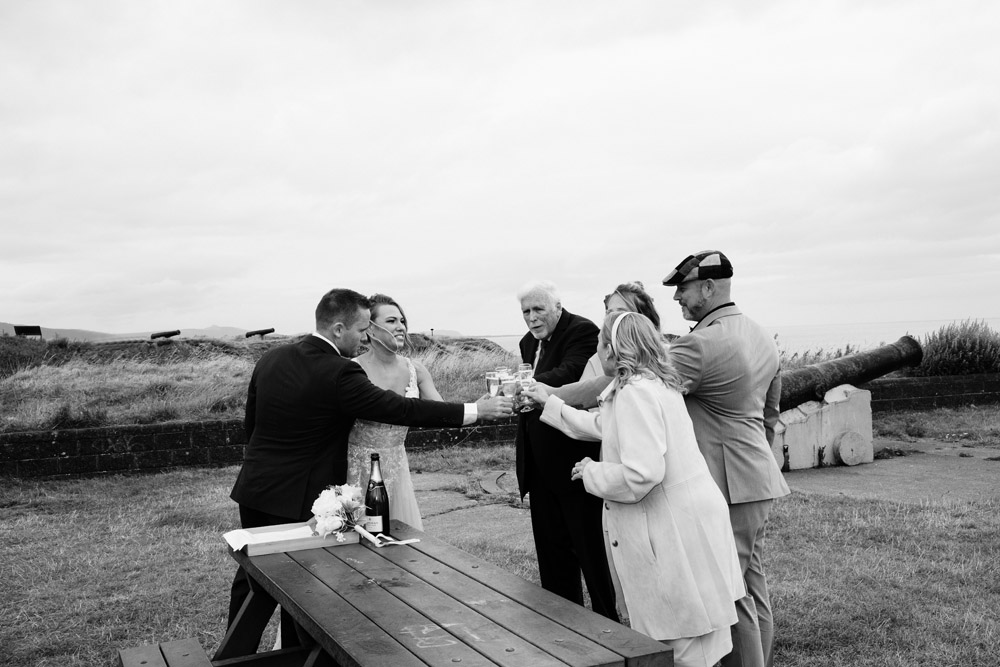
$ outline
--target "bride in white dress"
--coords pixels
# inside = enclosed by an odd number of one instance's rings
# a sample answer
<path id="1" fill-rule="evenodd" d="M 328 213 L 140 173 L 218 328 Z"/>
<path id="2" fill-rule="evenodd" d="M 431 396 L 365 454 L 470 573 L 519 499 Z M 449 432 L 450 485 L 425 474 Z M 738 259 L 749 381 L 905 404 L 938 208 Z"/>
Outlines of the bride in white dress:
<path id="1" fill-rule="evenodd" d="M 373 384 L 407 397 L 442 401 L 430 375 L 421 363 L 397 354 L 407 346 L 407 320 L 399 304 L 385 294 L 371 296 L 372 306 L 369 350 L 353 360 L 362 366 Z M 370 471 L 370 454 L 375 452 L 379 453 L 381 470 L 386 485 L 390 503 L 390 518 L 400 520 L 419 530 L 424 529 L 410 474 L 404 442 L 409 427 L 374 422 L 358 419 L 350 434 L 348 444 L 348 468 L 347 483 L 367 488 Z"/>
<path id="2" fill-rule="evenodd" d="M 400 520 L 419 530 L 423 530 L 421 515 L 416 498 L 404 445 L 408 427 L 357 419 L 348 439 L 348 472 L 346 482 L 366 490 L 370 473 L 370 454 L 377 451 L 380 456 L 380 465 L 390 502 L 390 519 Z M 407 346 L 407 323 L 401 307 L 391 298 L 382 294 L 371 296 L 372 306 L 369 350 L 353 360 L 362 366 L 373 384 L 406 397 L 442 401 L 430 375 L 421 363 L 397 354 Z M 282 648 L 279 624 L 273 651 Z"/>

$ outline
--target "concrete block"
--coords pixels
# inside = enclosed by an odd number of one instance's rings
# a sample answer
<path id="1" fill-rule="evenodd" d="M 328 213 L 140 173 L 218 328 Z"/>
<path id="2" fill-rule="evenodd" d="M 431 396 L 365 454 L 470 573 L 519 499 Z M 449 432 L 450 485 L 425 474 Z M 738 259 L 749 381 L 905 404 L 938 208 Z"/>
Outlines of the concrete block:
<path id="1" fill-rule="evenodd" d="M 810 401 L 780 414 L 780 423 L 783 427 L 780 436 L 784 462 L 789 470 L 835 465 L 853 465 L 874 461 L 871 412 L 871 392 L 848 385 L 842 385 L 827 391 L 823 402 Z M 776 429 L 775 445 L 771 450 L 776 452 L 779 440 Z"/>

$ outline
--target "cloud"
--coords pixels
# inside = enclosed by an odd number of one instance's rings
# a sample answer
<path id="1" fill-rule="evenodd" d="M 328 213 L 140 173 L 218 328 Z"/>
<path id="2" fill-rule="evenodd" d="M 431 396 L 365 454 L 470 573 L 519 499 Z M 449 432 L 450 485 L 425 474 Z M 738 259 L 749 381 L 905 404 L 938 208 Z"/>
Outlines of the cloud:
<path id="1" fill-rule="evenodd" d="M 133 330 L 215 324 L 307 330 L 316 299 L 333 285 L 398 297 L 416 327 L 499 334 L 523 329 L 512 294 L 528 278 L 551 278 L 561 285 L 569 308 L 599 319 L 601 297 L 620 281 L 640 279 L 652 289 L 672 328 L 684 327 L 659 280 L 689 252 L 715 246 L 737 264 L 739 296 L 764 323 L 971 316 L 988 306 L 941 286 L 964 278 L 997 288 L 1000 71 L 1000 9 L 973 2 L 840 2 L 817 5 L 787 2 L 694 4 L 630 2 L 625 10 L 600 3 L 256 3 L 8 2 L 0 8 L 0 225 L 0 280 L 6 285 L 3 312 L 64 327 Z"/>

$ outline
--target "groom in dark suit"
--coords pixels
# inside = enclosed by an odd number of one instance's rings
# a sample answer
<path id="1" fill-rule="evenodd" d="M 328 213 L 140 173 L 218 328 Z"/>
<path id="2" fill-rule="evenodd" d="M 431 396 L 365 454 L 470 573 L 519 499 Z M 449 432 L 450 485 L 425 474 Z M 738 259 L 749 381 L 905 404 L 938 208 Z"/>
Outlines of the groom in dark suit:
<path id="1" fill-rule="evenodd" d="M 248 528 L 309 520 L 314 500 L 327 486 L 346 482 L 348 436 L 356 418 L 413 426 L 459 426 L 511 415 L 511 398 L 482 399 L 471 405 L 405 398 L 372 385 L 361 366 L 351 360 L 367 337 L 371 304 L 365 296 L 348 289 L 333 289 L 323 296 L 316 309 L 316 332 L 297 342 L 272 349 L 260 358 L 249 381 L 245 425 L 248 439 L 242 467 L 230 496 L 239 504 L 241 527 Z M 250 591 L 249 579 L 241 567 L 232 584 L 228 626 L 232 626 Z M 293 620 L 282 613 L 282 646 L 287 647 L 298 644 Z"/>
<path id="2" fill-rule="evenodd" d="M 605 549 L 602 522 L 602 500 L 586 492 L 581 481 L 571 481 L 573 465 L 583 457 L 600 458 L 600 443 L 575 440 L 539 420 L 540 410 L 520 414 L 516 442 L 516 470 L 521 497 L 529 495 L 532 527 L 542 587 L 582 605 L 581 571 L 586 582 L 593 611 L 617 621 L 614 591 Z M 563 309 L 555 286 L 547 282 L 527 284 L 518 294 L 524 320 L 530 330 L 519 343 L 522 361 L 533 364 L 535 380 L 550 387 L 557 387 L 578 380 L 588 360 L 596 351 L 599 329 L 590 321 Z"/>

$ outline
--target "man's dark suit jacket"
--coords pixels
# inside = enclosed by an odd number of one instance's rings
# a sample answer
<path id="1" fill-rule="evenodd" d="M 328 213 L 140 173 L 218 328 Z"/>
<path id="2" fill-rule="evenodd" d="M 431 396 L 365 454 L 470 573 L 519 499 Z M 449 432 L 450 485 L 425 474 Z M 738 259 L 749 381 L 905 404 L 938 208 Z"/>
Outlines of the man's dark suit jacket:
<path id="1" fill-rule="evenodd" d="M 418 426 L 461 426 L 465 408 L 460 404 L 408 399 L 373 385 L 359 364 L 342 356 L 323 339 L 310 334 L 298 342 L 270 350 L 258 361 L 250 381 L 246 409 L 245 427 L 248 437 L 243 465 L 230 497 L 242 506 L 295 521 L 304 521 L 310 518 L 312 505 L 323 488 L 346 481 L 348 436 L 356 418 L 388 423 Z"/>
<path id="2" fill-rule="evenodd" d="M 559 431 L 539 421 L 541 410 L 537 409 L 520 415 L 516 440 L 516 470 L 521 498 L 528 492 L 528 472 L 527 457 L 531 456 L 535 464 L 534 468 L 553 475 L 552 483 L 556 488 L 569 485 L 573 465 L 586 456 L 598 456 L 592 450 L 599 452 L 600 443 L 586 443 L 589 448 Z M 534 379 L 549 386 L 556 387 L 579 380 L 583 370 L 596 348 L 599 331 L 596 325 L 585 318 L 572 314 L 564 309 L 554 331 L 544 343 L 542 353 L 534 372 Z M 519 342 L 522 362 L 533 363 L 540 341 L 529 332 Z"/>

